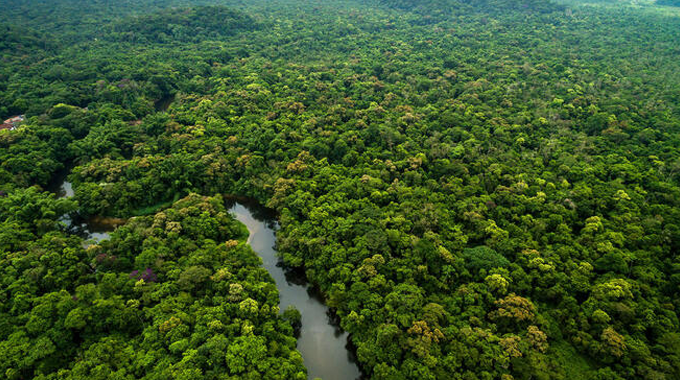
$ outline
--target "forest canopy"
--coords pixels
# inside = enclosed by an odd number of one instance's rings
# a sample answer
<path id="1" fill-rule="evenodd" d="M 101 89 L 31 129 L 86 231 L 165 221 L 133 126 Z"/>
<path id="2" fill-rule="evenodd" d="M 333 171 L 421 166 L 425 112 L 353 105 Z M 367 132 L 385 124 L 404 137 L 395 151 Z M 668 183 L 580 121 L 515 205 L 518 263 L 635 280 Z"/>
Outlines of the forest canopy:
<path id="1" fill-rule="evenodd" d="M 240 32 L 258 28 L 258 23 L 251 17 L 243 13 L 234 11 L 229 8 L 220 6 L 210 6 L 212 7 L 176 8 L 151 14 L 128 18 L 114 25 L 112 36 L 123 41 L 141 43 L 196 42 L 207 39 L 212 39 L 234 35 Z"/>
<path id="2" fill-rule="evenodd" d="M 0 373 L 9 379 L 234 379 L 307 378 L 306 362 L 296 347 L 296 318 L 279 312 L 277 287 L 246 240 L 248 232 L 228 214 L 223 195 L 252 198 L 277 214 L 276 247 L 286 268 L 301 274 L 318 290 L 340 328 L 349 333 L 350 347 L 366 379 L 479 379 L 670 380 L 680 378 L 680 149 L 680 12 L 657 3 L 514 1 L 402 0 L 314 2 L 305 0 L 257 1 L 52 1 L 7 1 L 7 26 L 0 27 L 0 120 L 24 114 L 27 120 L 0 131 Z M 103 242 L 86 241 L 67 221 L 116 216 L 122 225 Z M 73 198 L 57 198 L 54 194 L 65 176 L 73 188 Z"/>
<path id="3" fill-rule="evenodd" d="M 657 0 L 656 4 L 661 5 L 671 6 L 680 7 L 680 1 L 676 0 Z"/>

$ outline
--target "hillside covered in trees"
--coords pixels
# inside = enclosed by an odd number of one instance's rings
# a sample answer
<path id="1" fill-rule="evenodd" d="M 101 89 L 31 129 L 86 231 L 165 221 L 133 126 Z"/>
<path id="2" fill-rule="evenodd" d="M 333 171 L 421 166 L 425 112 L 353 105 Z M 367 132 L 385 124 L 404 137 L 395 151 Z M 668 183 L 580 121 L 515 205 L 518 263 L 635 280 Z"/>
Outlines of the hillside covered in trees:
<path id="1" fill-rule="evenodd" d="M 8 1 L 0 31 L 0 120 L 25 113 L 27 122 L 0 133 L 0 378 L 14 379 L 307 379 L 304 359 L 296 348 L 296 313 L 279 311 L 277 287 L 246 242 L 246 229 L 228 214 L 223 195 L 246 196 L 274 210 L 278 218 L 277 248 L 287 268 L 305 274 L 349 336 L 359 367 L 367 379 L 460 379 L 671 380 L 680 378 L 680 49 L 680 10 L 659 4 L 588 3 L 521 0 L 230 1 L 52 1 Z M 103 242 L 88 245 L 64 223 L 65 217 L 116 216 L 128 221 Z M 58 199 L 49 190 L 65 174 L 74 187 L 74 198 Z"/>

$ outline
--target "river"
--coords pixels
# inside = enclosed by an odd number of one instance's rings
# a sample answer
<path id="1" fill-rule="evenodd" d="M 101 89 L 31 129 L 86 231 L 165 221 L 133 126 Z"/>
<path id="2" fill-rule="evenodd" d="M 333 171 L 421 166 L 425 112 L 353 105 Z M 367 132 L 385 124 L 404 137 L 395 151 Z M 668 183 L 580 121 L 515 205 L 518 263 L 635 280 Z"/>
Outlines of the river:
<path id="1" fill-rule="evenodd" d="M 248 241 L 252 248 L 262 258 L 264 266 L 276 282 L 280 297 L 280 307 L 283 311 L 288 305 L 294 305 L 303 317 L 297 347 L 303 357 L 308 373 L 308 379 L 321 378 L 325 380 L 352 380 L 359 379 L 361 375 L 348 340 L 348 334 L 341 331 L 329 310 L 324 304 L 322 297 L 309 286 L 303 277 L 285 270 L 275 250 L 275 232 L 278 226 L 274 215 L 258 205 L 234 203 L 231 210 L 236 219 L 246 225 L 250 233 Z"/>
<path id="2" fill-rule="evenodd" d="M 125 223 L 124 219 L 115 218 L 93 217 L 84 219 L 76 215 L 65 215 L 59 220 L 67 226 L 69 232 L 79 236 L 87 240 L 85 244 L 86 246 L 109 238 L 110 234 L 116 227 Z M 64 179 L 56 189 L 49 189 L 55 192 L 58 198 L 71 198 L 74 194 L 72 184 Z"/>
<path id="3" fill-rule="evenodd" d="M 297 346 L 303 357 L 308 373 L 308 379 L 320 378 L 324 380 L 353 380 L 360 379 L 361 375 L 347 334 L 340 329 L 333 315 L 325 305 L 320 294 L 308 285 L 305 278 L 285 269 L 276 253 L 275 246 L 276 241 L 275 232 L 278 226 L 275 216 L 266 208 L 247 202 L 237 202 L 232 200 L 230 210 L 238 221 L 246 225 L 249 231 L 248 243 L 261 258 L 264 266 L 276 282 L 280 298 L 280 310 L 284 310 L 290 305 L 294 305 L 301 314 L 301 325 Z M 70 231 L 86 239 L 91 243 L 96 243 L 109 238 L 109 233 L 125 221 L 114 218 L 91 218 L 82 220 L 66 215 L 62 220 L 68 227 Z M 57 189 L 51 189 L 61 198 L 72 197 L 74 193 L 70 182 L 63 179 Z"/>

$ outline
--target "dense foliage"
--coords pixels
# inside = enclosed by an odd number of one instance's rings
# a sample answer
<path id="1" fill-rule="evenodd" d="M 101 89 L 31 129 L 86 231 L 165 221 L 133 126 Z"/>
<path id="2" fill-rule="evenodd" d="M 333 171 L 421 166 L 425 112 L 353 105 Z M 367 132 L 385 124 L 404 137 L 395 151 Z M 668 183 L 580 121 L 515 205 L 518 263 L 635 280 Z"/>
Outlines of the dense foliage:
<path id="1" fill-rule="evenodd" d="M 278 316 L 276 289 L 243 240 L 243 231 L 226 213 L 216 193 L 253 197 L 279 212 L 278 247 L 286 264 L 304 270 L 310 282 L 319 287 L 351 336 L 363 372 L 373 379 L 675 379 L 680 377 L 680 257 L 680 16 L 660 7 L 558 5 L 543 1 L 394 1 L 322 3 L 292 0 L 232 8 L 156 9 L 137 16 L 127 4 L 98 16 L 101 37 L 45 51 L 35 47 L 44 36 L 78 36 L 77 32 L 49 22 L 27 34 L 15 34 L 2 53 L 0 115 L 28 112 L 29 122 L 17 130 L 0 132 L 1 221 L 2 298 L 0 366 L 6 375 L 18 379 L 45 376 L 95 377 L 95 368 L 133 378 L 206 377 L 305 377 L 289 323 Z M 133 218 L 104 243 L 84 250 L 79 239 L 59 229 L 59 216 L 77 209 L 75 203 L 40 192 L 62 169 L 76 165 L 71 171 L 78 211 L 81 215 L 156 215 Z M 44 347 L 29 356 L 27 347 Z"/>
<path id="2" fill-rule="evenodd" d="M 226 7 L 199 7 L 187 9 L 173 9 L 153 14 L 127 19 L 115 25 L 113 36 L 125 41 L 129 41 L 141 43 L 196 42 L 210 38 L 216 38 L 233 35 L 242 30 L 252 30 L 257 26 L 254 19 L 242 13 L 235 12 Z"/>
<path id="3" fill-rule="evenodd" d="M 664 5 L 671 6 L 680 7 L 680 1 L 676 0 L 659 0 L 655 3 L 659 5 Z"/>
<path id="4" fill-rule="evenodd" d="M 21 235 L 3 235 L 0 260 L 3 278 L 0 338 L 0 370 L 7 379 L 136 379 L 249 378 L 306 379 L 301 356 L 296 350 L 292 325 L 279 317 L 277 289 L 256 255 L 244 242 L 247 232 L 227 214 L 221 199 L 191 195 L 156 215 L 132 219 L 102 244 L 84 248 L 80 238 L 60 232 L 53 223 L 54 216 L 63 215 L 74 202 L 37 192 L 32 187 L 0 200 L 0 211 L 9 217 L 2 224 L 3 230 L 23 231 Z"/>

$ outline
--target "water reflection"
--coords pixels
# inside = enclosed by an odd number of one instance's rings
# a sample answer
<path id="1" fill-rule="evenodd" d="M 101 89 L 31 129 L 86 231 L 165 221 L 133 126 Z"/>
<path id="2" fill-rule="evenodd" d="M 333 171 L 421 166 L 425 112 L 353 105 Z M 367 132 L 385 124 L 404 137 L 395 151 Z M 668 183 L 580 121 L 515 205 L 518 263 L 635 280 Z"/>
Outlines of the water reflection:
<path id="1" fill-rule="evenodd" d="M 69 198 L 74 196 L 74 192 L 71 183 L 67 181 L 62 181 L 61 186 L 57 189 L 56 193 L 58 198 Z"/>
<path id="2" fill-rule="evenodd" d="M 248 243 L 262 258 L 264 266 L 275 280 L 280 294 L 280 307 L 283 311 L 288 305 L 293 305 L 301 312 L 302 322 L 297 347 L 303 356 L 309 379 L 320 377 L 324 380 L 353 380 L 361 377 L 353 350 L 349 345 L 348 334 L 340 329 L 334 315 L 323 303 L 323 299 L 320 294 L 307 284 L 304 274 L 284 269 L 275 250 L 275 232 L 278 227 L 275 216 L 271 211 L 257 205 L 232 201 L 231 211 L 238 220 L 246 225 L 250 233 Z"/>
<path id="3" fill-rule="evenodd" d="M 73 234 L 81 237 L 87 240 L 86 245 L 95 244 L 100 242 L 109 238 L 112 231 L 119 226 L 125 223 L 125 219 L 115 218 L 99 217 L 83 218 L 76 214 L 70 215 L 62 215 L 59 221 L 65 224 L 68 231 Z M 51 190 L 55 192 L 58 198 L 68 198 L 73 196 L 74 192 L 71 183 L 63 179 L 59 187 Z"/>

